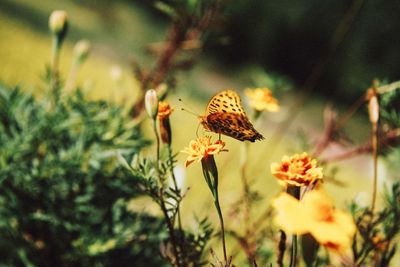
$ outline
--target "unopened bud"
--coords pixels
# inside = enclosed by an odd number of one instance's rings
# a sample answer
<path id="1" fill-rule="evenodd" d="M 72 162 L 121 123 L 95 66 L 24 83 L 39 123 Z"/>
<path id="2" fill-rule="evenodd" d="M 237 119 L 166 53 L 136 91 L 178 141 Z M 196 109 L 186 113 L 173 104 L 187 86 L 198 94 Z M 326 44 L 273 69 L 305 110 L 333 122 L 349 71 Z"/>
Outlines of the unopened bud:
<path id="1" fill-rule="evenodd" d="M 61 10 L 54 10 L 50 16 L 49 21 L 49 27 L 52 33 L 62 39 L 63 39 L 67 31 L 68 25 L 67 17 L 67 13 L 65 11 Z"/>
<path id="2" fill-rule="evenodd" d="M 379 119 L 379 105 L 378 98 L 376 94 L 376 91 L 372 91 L 372 90 L 368 92 L 369 98 L 368 108 L 369 114 L 369 118 L 371 123 L 377 123 Z"/>
<path id="3" fill-rule="evenodd" d="M 89 54 L 91 49 L 91 45 L 89 41 L 87 40 L 81 40 L 77 42 L 74 48 L 74 54 L 77 62 L 80 64 L 85 61 Z"/>
<path id="4" fill-rule="evenodd" d="M 154 120 L 156 119 L 158 111 L 158 99 L 156 91 L 153 89 L 151 89 L 147 91 L 145 95 L 145 107 L 148 114 L 150 118 L 151 118 Z"/>

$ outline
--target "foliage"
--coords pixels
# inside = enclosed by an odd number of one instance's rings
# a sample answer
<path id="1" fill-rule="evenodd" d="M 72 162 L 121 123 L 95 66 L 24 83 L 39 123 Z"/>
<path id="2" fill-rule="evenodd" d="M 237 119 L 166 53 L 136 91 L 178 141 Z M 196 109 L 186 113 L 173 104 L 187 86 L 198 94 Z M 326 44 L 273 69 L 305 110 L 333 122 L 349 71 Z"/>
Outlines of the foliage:
<path id="1" fill-rule="evenodd" d="M 372 215 L 369 209 L 360 207 L 354 202 L 352 204 L 351 209 L 356 221 L 358 229 L 358 233 L 354 238 L 353 246 L 352 248 L 354 261 L 358 266 L 368 264 L 368 266 L 388 266 L 396 252 L 397 248 L 396 241 L 400 231 L 400 227 L 398 223 L 400 216 L 400 208 L 398 204 L 400 200 L 400 183 L 395 183 L 389 190 L 387 187 L 384 198 L 385 202 L 384 208 L 375 215 Z"/>
<path id="2" fill-rule="evenodd" d="M 380 101 L 380 112 L 381 118 L 383 121 L 383 123 L 387 124 L 391 127 L 395 127 L 400 128 L 400 91 L 398 90 L 393 90 L 382 95 Z"/>
<path id="3" fill-rule="evenodd" d="M 182 230 L 181 220 L 179 212 L 180 203 L 182 202 L 184 194 L 181 189 L 176 186 L 175 178 L 173 174 L 173 170 L 176 162 L 169 153 L 163 153 L 160 162 L 134 155 L 130 163 L 123 158 L 120 159 L 122 163 L 130 172 L 133 177 L 138 177 L 137 186 L 157 204 L 163 213 L 165 224 L 169 231 L 170 235 L 170 239 L 166 242 L 162 251 L 163 256 L 174 266 L 191 266 L 193 267 L 205 265 L 204 256 L 205 249 L 212 235 L 213 231 L 207 219 L 200 220 L 195 233 Z M 174 225 L 178 225 L 177 229 Z"/>
<path id="4" fill-rule="evenodd" d="M 40 101 L 16 88 L 8 88 L 0 86 L 0 182 L 0 229 L 2 237 L 0 242 L 2 262 L 12 265 L 39 266 L 48 265 L 55 266 L 74 265 L 115 264 L 127 262 L 140 265 L 161 266 L 162 262 L 159 257 L 154 257 L 154 251 L 158 251 L 159 241 L 165 233 L 159 219 L 143 214 L 128 211 L 127 204 L 130 199 L 140 195 L 136 187 L 137 177 L 127 176 L 118 164 L 117 154 L 131 155 L 136 154 L 148 143 L 141 135 L 137 125 L 123 114 L 121 108 L 110 105 L 103 101 L 89 101 L 78 91 L 65 99 L 50 110 L 49 100 L 44 99 Z"/>

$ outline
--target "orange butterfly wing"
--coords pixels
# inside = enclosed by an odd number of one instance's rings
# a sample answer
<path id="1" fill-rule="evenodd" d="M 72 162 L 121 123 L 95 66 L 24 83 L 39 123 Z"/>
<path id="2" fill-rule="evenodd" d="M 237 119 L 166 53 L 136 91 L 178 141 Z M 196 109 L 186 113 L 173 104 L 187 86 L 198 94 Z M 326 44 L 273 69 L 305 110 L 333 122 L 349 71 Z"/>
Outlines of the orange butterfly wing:
<path id="1" fill-rule="evenodd" d="M 244 112 L 239 95 L 235 92 L 231 90 L 226 90 L 220 92 L 213 97 L 212 97 L 207 106 L 206 110 L 206 114 L 203 118 L 203 125 L 209 130 L 218 133 L 226 135 L 241 141 L 247 140 L 253 142 L 257 140 L 265 139 L 262 135 L 256 131 Z"/>

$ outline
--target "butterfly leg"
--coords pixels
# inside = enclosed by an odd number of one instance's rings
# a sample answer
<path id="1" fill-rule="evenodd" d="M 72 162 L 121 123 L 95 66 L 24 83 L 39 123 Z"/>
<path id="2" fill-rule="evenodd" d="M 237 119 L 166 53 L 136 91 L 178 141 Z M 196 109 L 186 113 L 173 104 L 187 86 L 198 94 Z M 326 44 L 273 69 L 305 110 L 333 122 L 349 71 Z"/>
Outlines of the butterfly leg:
<path id="1" fill-rule="evenodd" d="M 219 141 L 221 141 L 221 133 L 219 133 Z"/>
<path id="2" fill-rule="evenodd" d="M 199 123 L 196 130 L 196 137 L 198 138 L 199 137 L 198 133 L 200 125 L 200 123 Z"/>

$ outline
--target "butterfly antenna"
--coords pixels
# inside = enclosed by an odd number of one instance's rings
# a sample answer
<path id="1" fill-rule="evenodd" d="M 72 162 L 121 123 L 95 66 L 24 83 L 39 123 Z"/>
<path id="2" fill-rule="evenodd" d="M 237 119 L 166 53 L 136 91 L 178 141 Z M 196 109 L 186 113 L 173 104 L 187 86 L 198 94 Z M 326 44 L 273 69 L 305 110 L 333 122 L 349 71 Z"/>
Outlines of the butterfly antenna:
<path id="1" fill-rule="evenodd" d="M 192 110 L 186 107 L 185 108 L 183 107 L 180 109 L 183 111 L 189 112 L 188 113 L 197 116 L 195 117 L 200 117 L 200 115 Z M 181 98 L 177 99 L 184 104 L 185 105 L 186 105 Z"/>

